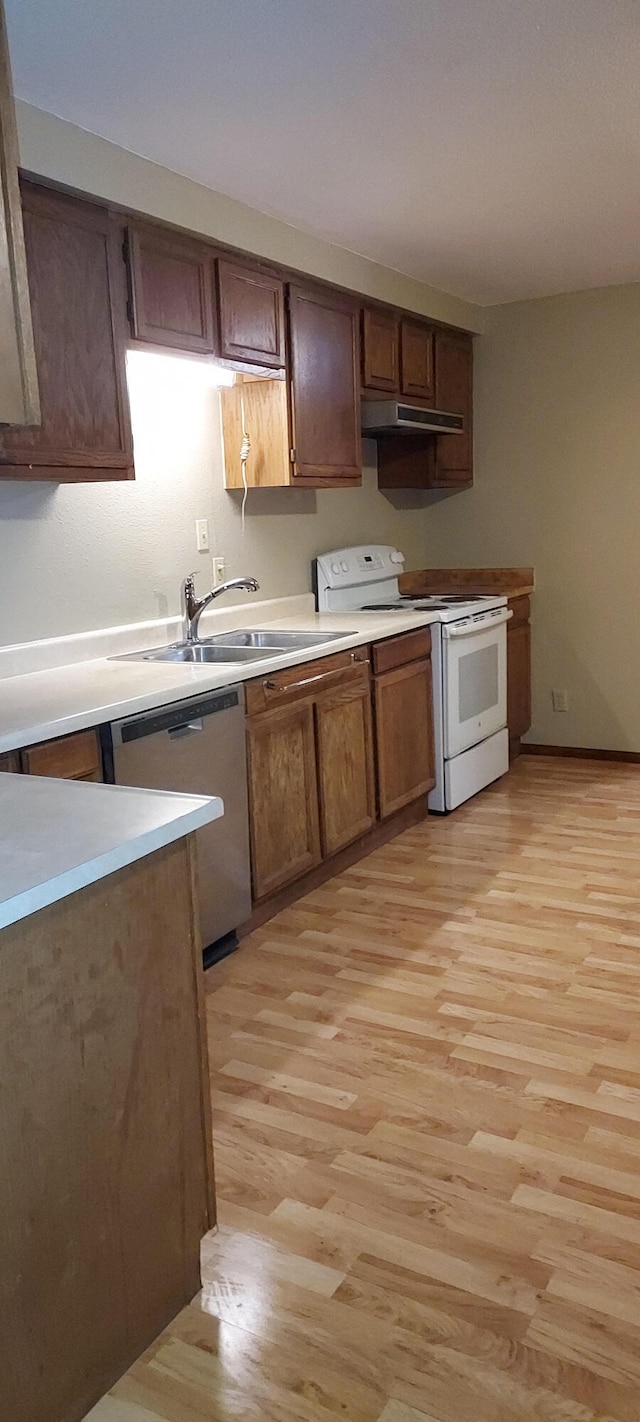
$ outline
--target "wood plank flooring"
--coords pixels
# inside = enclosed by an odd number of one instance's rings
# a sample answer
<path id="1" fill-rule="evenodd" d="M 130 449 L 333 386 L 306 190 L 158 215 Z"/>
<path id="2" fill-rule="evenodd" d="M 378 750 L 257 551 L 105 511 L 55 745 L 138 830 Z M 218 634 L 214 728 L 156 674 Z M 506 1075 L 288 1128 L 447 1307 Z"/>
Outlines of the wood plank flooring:
<path id="1" fill-rule="evenodd" d="M 94 1422 L 224 1422 L 239 1418 L 292 1422 L 633 1422 L 640 1420 L 640 767 L 534 758 L 520 760 L 507 778 L 455 814 L 411 829 L 256 932 L 235 956 L 209 974 L 208 1000 L 220 1230 L 204 1242 L 204 1291 L 90 1415 Z"/>

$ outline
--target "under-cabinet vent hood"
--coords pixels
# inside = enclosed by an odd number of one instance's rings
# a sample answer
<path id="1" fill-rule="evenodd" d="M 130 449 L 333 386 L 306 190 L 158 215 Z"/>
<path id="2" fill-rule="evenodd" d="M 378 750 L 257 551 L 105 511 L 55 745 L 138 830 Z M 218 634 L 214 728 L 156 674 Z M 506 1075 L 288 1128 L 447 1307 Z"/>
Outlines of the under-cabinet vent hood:
<path id="1" fill-rule="evenodd" d="M 425 432 L 448 433 L 452 434 L 464 432 L 464 415 L 420 407 L 391 400 L 363 401 L 362 410 L 362 430 L 366 435 L 394 431 L 400 432 L 407 431 L 415 433 Z"/>

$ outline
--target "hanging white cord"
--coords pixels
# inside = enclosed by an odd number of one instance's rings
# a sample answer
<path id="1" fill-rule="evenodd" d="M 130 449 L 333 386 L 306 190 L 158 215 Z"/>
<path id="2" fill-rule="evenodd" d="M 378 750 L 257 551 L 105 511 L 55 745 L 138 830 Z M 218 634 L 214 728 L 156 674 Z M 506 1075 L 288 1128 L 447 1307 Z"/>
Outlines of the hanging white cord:
<path id="1" fill-rule="evenodd" d="M 242 437 L 240 449 L 241 472 L 244 492 L 242 501 L 241 512 L 241 530 L 243 538 L 245 531 L 245 511 L 248 494 L 248 489 L 246 467 L 251 446 L 250 439 L 245 424 L 245 415 L 243 394 L 241 390 L 240 399 L 241 415 Z"/>

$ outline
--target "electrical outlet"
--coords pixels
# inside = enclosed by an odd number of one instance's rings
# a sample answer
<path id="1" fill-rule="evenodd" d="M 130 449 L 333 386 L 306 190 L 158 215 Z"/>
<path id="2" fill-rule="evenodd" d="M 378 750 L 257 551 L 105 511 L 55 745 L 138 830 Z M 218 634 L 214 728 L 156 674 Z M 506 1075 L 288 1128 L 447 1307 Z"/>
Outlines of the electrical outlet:
<path id="1" fill-rule="evenodd" d="M 198 552 L 208 552 L 210 547 L 209 532 L 209 526 L 207 518 L 202 518 L 195 521 L 196 535 L 196 547 Z"/>
<path id="2" fill-rule="evenodd" d="M 218 585 L 225 579 L 225 560 L 224 556 L 213 556 L 213 576 L 214 586 Z"/>
<path id="3" fill-rule="evenodd" d="M 562 690 L 554 689 L 552 692 L 552 703 L 554 712 L 559 713 L 565 713 L 569 711 L 569 699 L 567 690 Z"/>

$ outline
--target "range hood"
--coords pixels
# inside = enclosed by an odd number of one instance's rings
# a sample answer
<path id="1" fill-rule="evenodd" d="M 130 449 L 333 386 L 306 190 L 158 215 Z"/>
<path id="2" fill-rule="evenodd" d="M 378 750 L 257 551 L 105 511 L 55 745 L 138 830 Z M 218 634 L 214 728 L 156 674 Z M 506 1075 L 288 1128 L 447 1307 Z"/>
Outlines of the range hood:
<path id="1" fill-rule="evenodd" d="M 376 400 L 363 402 L 361 424 L 363 433 L 368 435 L 390 432 L 429 432 L 455 434 L 464 432 L 464 415 L 420 407 L 392 400 Z"/>

